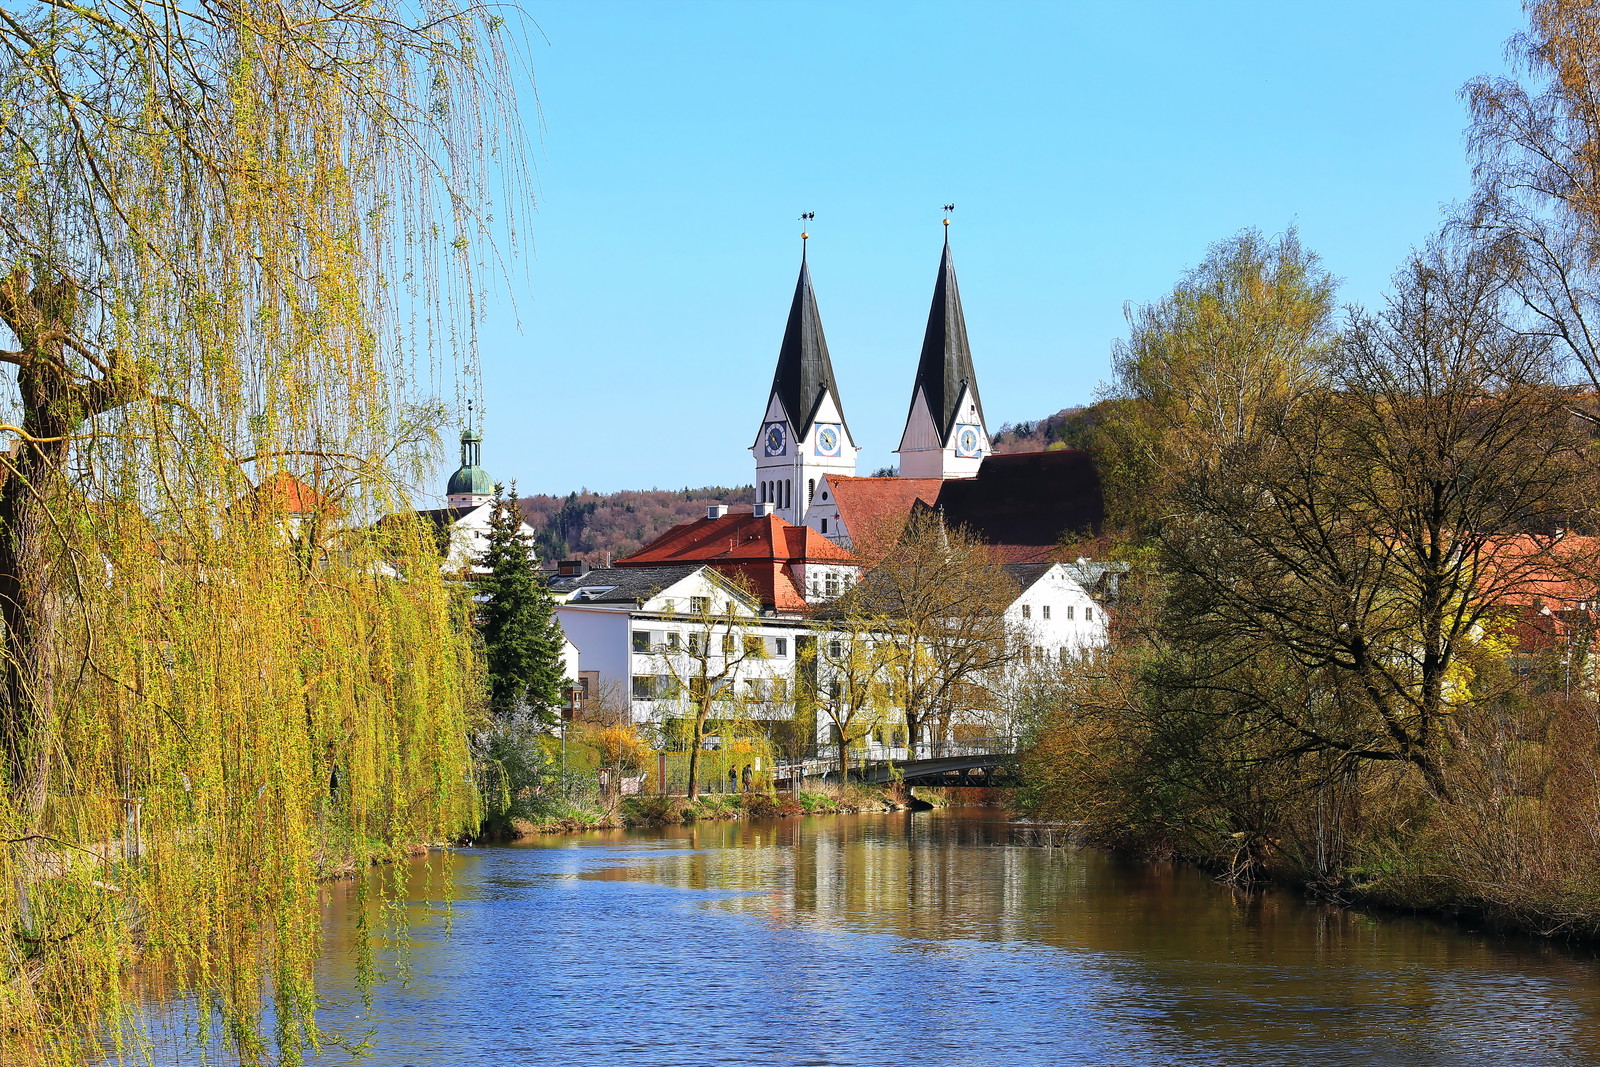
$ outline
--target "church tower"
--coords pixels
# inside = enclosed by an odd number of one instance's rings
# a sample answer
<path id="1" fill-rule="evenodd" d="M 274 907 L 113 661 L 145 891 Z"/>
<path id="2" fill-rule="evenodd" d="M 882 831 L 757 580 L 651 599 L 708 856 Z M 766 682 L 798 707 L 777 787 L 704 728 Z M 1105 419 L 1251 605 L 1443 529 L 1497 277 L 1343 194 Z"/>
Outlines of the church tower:
<path id="1" fill-rule="evenodd" d="M 906 426 L 897 452 L 900 457 L 900 476 L 908 478 L 974 478 L 982 461 L 990 449 L 949 242 L 949 221 L 946 217 L 944 247 L 914 385 Z"/>
<path id="2" fill-rule="evenodd" d="M 752 451 L 755 458 L 756 504 L 770 504 L 773 513 L 798 526 L 803 524 L 823 475 L 854 475 L 858 451 L 845 421 L 805 255 L 806 234 L 802 234 L 802 264 L 764 417 Z"/>
<path id="3" fill-rule="evenodd" d="M 493 499 L 494 483 L 488 474 L 480 465 L 481 438 L 470 426 L 461 434 L 461 465 L 449 478 L 446 493 L 448 506 L 453 508 L 466 507 L 476 507 Z"/>

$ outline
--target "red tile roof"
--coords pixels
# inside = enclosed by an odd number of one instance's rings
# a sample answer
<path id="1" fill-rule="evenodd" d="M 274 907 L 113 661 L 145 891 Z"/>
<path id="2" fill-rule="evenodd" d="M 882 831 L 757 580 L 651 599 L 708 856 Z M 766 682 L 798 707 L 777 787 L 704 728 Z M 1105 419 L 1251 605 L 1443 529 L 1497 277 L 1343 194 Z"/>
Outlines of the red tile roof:
<path id="1" fill-rule="evenodd" d="M 1594 629 L 1596 601 L 1600 596 L 1600 538 L 1574 535 L 1558 536 L 1523 534 L 1493 539 L 1485 545 L 1480 573 L 1480 588 L 1497 606 L 1508 609 L 1503 615 L 1513 647 L 1527 653 L 1560 647 L 1572 633 Z"/>
<path id="2" fill-rule="evenodd" d="M 918 499 L 930 504 L 937 499 L 942 483 L 940 479 L 917 479 L 894 477 L 855 477 L 829 474 L 828 479 L 843 529 L 858 545 L 867 542 L 892 542 L 897 539 L 905 521 Z"/>
<path id="3" fill-rule="evenodd" d="M 613 563 L 617 567 L 643 567 L 694 562 L 705 563 L 751 587 L 765 605 L 780 610 L 800 610 L 808 606 L 790 568 L 798 564 L 824 562 L 854 565 L 854 557 L 809 527 L 796 526 L 774 515 L 759 516 L 743 511 L 715 519 L 705 518 L 675 526 L 636 552 Z"/>
<path id="4" fill-rule="evenodd" d="M 291 515 L 304 515 L 330 510 L 332 500 L 289 473 L 280 471 L 265 480 L 248 494 L 257 505 L 285 512 Z"/>

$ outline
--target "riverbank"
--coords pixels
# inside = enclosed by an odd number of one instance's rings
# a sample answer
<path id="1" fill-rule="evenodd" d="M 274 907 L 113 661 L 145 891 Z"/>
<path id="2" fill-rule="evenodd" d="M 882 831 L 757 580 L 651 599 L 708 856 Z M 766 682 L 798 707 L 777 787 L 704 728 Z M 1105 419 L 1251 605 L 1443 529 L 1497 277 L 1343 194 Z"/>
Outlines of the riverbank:
<path id="1" fill-rule="evenodd" d="M 914 798 L 902 787 L 819 784 L 816 789 L 797 792 L 706 794 L 691 802 L 686 796 L 660 795 L 627 796 L 609 805 L 593 800 L 566 801 L 542 819 L 513 818 L 501 839 L 515 839 L 539 835 L 629 827 L 682 825 L 687 823 L 755 818 L 785 818 L 815 815 L 898 811 L 914 806 Z"/>

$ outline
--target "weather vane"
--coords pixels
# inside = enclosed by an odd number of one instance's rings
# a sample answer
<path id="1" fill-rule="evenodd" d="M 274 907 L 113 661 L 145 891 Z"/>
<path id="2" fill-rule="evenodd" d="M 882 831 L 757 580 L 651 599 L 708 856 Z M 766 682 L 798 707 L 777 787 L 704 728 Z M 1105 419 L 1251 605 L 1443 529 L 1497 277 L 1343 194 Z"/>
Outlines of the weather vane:
<path id="1" fill-rule="evenodd" d="M 955 210 L 955 205 L 950 203 L 943 205 L 943 210 L 945 214 L 943 225 L 947 227 L 950 225 L 949 215 Z"/>
<path id="2" fill-rule="evenodd" d="M 799 220 L 808 224 L 815 218 L 815 212 L 807 212 L 799 216 Z M 802 240 L 808 239 L 809 234 L 803 230 L 802 235 Z"/>

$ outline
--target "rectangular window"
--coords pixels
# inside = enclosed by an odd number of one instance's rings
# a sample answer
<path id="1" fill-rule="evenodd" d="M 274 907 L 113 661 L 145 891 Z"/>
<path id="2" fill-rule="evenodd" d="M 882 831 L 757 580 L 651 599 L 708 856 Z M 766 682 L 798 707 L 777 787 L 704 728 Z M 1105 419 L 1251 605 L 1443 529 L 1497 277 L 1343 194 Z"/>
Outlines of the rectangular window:
<path id="1" fill-rule="evenodd" d="M 1031 605 L 1025 604 L 1021 607 L 1022 619 L 1031 619 Z"/>
<path id="2" fill-rule="evenodd" d="M 675 614 L 677 610 L 676 600 L 672 598 L 668 598 L 663 601 L 663 611 L 668 614 Z"/>
<path id="3" fill-rule="evenodd" d="M 743 639 L 744 655 L 751 657 L 764 658 L 766 654 L 766 644 L 764 638 L 756 636 L 745 636 Z"/>
<path id="4" fill-rule="evenodd" d="M 632 691 L 633 699 L 645 701 L 657 699 L 657 694 L 661 688 L 659 684 L 661 680 L 660 676 L 642 675 L 633 677 L 632 684 Z"/>
<path id="5" fill-rule="evenodd" d="M 695 655 L 700 655 L 704 646 L 703 635 L 699 633 L 691 633 L 687 635 L 687 647 L 690 654 Z"/>
<path id="6" fill-rule="evenodd" d="M 829 642 L 829 656 L 836 660 L 842 659 L 844 655 L 844 644 L 841 640 L 835 639 Z"/>
<path id="7" fill-rule="evenodd" d="M 1086 621 L 1092 621 L 1094 617 L 1094 609 L 1091 607 L 1086 607 L 1084 617 Z"/>
<path id="8" fill-rule="evenodd" d="M 1049 620 L 1051 617 L 1051 606 L 1047 605 L 1043 605 L 1041 608 L 1041 615 L 1043 620 Z"/>
<path id="9" fill-rule="evenodd" d="M 772 638 L 772 655 L 776 657 L 786 657 L 788 654 L 788 639 L 784 637 Z"/>
<path id="10" fill-rule="evenodd" d="M 820 532 L 825 535 L 828 533 L 828 519 L 823 517 L 820 521 Z"/>
<path id="11" fill-rule="evenodd" d="M 727 634 L 722 636 L 721 647 L 723 656 L 730 656 L 734 654 L 735 648 L 735 641 L 733 635 Z"/>
<path id="12" fill-rule="evenodd" d="M 829 598 L 837 597 L 840 593 L 838 577 L 835 573 L 829 572 L 825 577 L 825 596 Z"/>
<path id="13" fill-rule="evenodd" d="M 678 651 L 681 647 L 681 635 L 676 631 L 668 631 L 666 634 L 666 646 L 669 651 Z"/>
<path id="14" fill-rule="evenodd" d="M 1070 621 L 1074 619 L 1075 607 L 1072 605 L 1068 605 L 1065 610 L 1065 618 Z"/>
<path id="15" fill-rule="evenodd" d="M 652 633 L 647 631 L 634 631 L 632 635 L 632 650 L 637 653 L 648 653 L 652 651 Z"/>
<path id="16" fill-rule="evenodd" d="M 690 610 L 692 614 L 701 615 L 705 615 L 710 613 L 710 597 L 690 597 Z"/>

